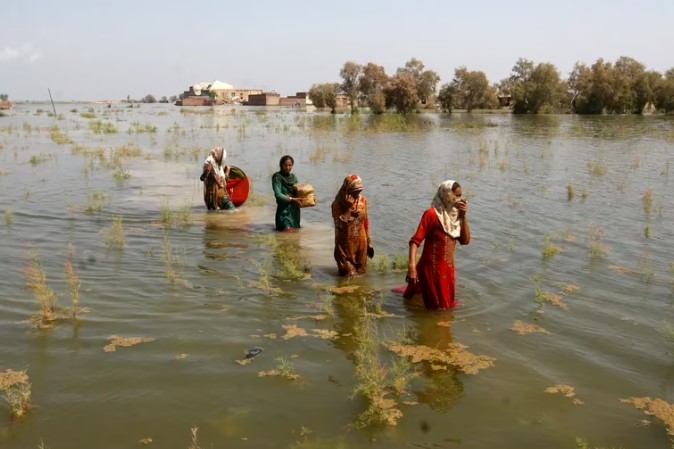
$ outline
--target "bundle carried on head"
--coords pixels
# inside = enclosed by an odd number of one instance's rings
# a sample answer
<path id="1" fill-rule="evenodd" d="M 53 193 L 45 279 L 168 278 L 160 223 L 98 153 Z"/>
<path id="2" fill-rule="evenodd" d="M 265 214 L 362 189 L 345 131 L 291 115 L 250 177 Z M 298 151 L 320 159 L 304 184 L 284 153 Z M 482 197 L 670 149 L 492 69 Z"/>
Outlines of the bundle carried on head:
<path id="1" fill-rule="evenodd" d="M 300 198 L 301 202 L 300 207 L 311 207 L 316 206 L 317 200 L 314 188 L 311 184 L 296 184 L 295 187 L 297 197 Z"/>

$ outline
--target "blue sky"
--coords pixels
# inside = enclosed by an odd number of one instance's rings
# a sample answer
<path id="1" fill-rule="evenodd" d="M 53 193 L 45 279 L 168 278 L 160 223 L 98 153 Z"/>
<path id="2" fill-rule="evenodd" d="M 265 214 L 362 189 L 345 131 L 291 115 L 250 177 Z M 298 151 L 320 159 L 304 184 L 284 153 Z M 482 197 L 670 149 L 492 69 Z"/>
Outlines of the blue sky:
<path id="1" fill-rule="evenodd" d="M 433 1 L 361 0 L 323 1 L 285 0 L 214 1 L 130 0 L 98 1 L 54 0 L 1 0 L 0 5 L 0 93 L 8 93 L 13 100 L 47 100 L 49 87 L 56 100 L 81 100 L 139 98 L 149 93 L 159 97 L 179 94 L 191 84 L 219 79 L 240 88 L 261 88 L 287 95 L 308 89 L 314 83 L 339 81 L 339 71 L 345 61 L 380 63 L 390 75 L 414 56 L 440 75 L 442 84 L 451 80 L 455 68 L 464 64 L 471 70 L 483 70 L 492 83 L 505 78 L 518 58 L 554 63 L 565 78 L 577 60 L 590 64 L 600 57 L 614 62 L 621 55 L 633 57 L 651 69 L 662 72 L 674 66 L 674 0 L 589 0 Z"/>

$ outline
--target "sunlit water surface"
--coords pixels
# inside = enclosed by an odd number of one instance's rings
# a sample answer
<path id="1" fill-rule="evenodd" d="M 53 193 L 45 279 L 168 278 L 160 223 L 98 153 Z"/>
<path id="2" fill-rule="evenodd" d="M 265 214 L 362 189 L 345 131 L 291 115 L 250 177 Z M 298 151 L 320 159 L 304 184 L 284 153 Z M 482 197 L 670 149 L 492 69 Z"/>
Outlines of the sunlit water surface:
<path id="1" fill-rule="evenodd" d="M 42 440 L 50 449 L 136 447 L 142 438 L 152 438 L 151 447 L 187 448 L 191 441 L 191 427 L 198 427 L 199 446 L 215 448 L 352 447 L 574 448 L 578 436 L 597 446 L 632 448 L 670 448 L 663 423 L 642 424 L 647 416 L 619 399 L 648 396 L 674 402 L 674 232 L 673 219 L 674 121 L 671 117 L 482 116 L 420 114 L 394 126 L 392 118 L 334 116 L 300 111 L 225 107 L 187 113 L 170 106 L 58 105 L 59 120 L 48 116 L 49 105 L 19 105 L 0 121 L 0 332 L 0 369 L 28 370 L 34 407 L 24 418 L 11 421 L 7 407 L 0 407 L 0 446 L 7 449 L 36 447 Z M 399 406 L 403 414 L 396 427 L 352 428 L 367 402 L 356 393 L 354 328 L 362 319 L 361 307 L 377 301 L 392 316 L 375 319 L 379 338 L 437 347 L 454 340 L 474 353 L 495 358 L 494 366 L 473 375 L 433 370 L 423 362 Z M 407 243 L 441 180 L 459 179 L 469 200 L 473 243 L 456 251 L 459 306 L 453 313 L 431 313 L 406 304 L 391 290 L 404 284 L 404 271 L 378 271 L 377 266 L 407 252 Z M 363 177 L 376 253 L 367 275 L 349 282 L 336 277 L 330 204 L 344 177 L 353 172 Z M 228 148 L 228 162 L 243 169 L 253 181 L 253 200 L 236 213 L 206 212 L 198 178 L 207 150 L 219 144 Z M 282 236 L 273 232 L 274 208 L 269 180 L 283 154 L 292 154 L 298 179 L 315 185 L 320 204 L 303 212 L 301 232 Z M 59 295 L 60 308 L 71 305 L 64 265 L 71 258 L 81 282 L 81 306 L 91 309 L 76 322 L 65 321 L 40 331 L 29 320 L 40 312 L 23 270 L 37 254 L 50 286 Z M 299 255 L 311 278 L 299 281 L 278 280 L 279 259 L 271 253 L 274 244 Z M 150 342 L 105 353 L 111 335 L 154 338 Z M 292 364 L 299 380 L 257 376 L 278 366 L 280 357 Z M 115 217 L 123 217 L 124 247 L 106 244 Z M 549 334 L 518 335 L 511 328 L 517 320 L 543 327 Z M 573 386 L 582 405 L 544 390 L 560 384 Z M 132 143 L 141 153 L 111 165 L 111 152 Z M 288 323 L 307 329 L 309 336 L 283 339 Z M 248 366 L 237 363 L 253 345 L 264 349 Z M 346 284 L 361 287 L 353 294 L 332 295 L 328 289 Z M 336 340 L 317 339 L 311 329 L 336 330 Z M 559 295 L 566 309 L 539 300 L 550 292 Z M 117 133 L 94 133 L 96 120 L 113 125 Z M 387 367 L 398 357 L 381 346 L 380 359 Z M 546 240 L 561 251 L 554 257 L 543 258 Z M 191 224 L 162 222 L 168 210 Z M 288 319 L 328 313 L 327 320 Z M 436 325 L 454 319 L 451 328 Z M 91 108 L 95 118 L 81 117 Z"/>

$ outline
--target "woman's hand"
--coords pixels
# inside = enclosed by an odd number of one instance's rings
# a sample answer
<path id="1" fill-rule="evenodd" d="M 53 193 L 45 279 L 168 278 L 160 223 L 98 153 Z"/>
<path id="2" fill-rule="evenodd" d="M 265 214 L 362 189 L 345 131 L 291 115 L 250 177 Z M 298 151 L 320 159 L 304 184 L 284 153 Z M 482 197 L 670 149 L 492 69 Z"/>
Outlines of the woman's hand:
<path id="1" fill-rule="evenodd" d="M 299 206 L 302 204 L 302 200 L 299 198 L 293 197 L 289 197 L 289 201 Z"/>
<path id="2" fill-rule="evenodd" d="M 468 211 L 468 205 L 466 201 L 465 200 L 461 200 L 456 203 L 456 206 L 459 212 L 459 216 L 464 218 Z"/>
<path id="3" fill-rule="evenodd" d="M 415 266 L 410 266 L 408 269 L 407 278 L 406 280 L 410 283 L 414 285 L 419 282 L 418 281 L 418 277 L 417 273 L 416 268 Z"/>

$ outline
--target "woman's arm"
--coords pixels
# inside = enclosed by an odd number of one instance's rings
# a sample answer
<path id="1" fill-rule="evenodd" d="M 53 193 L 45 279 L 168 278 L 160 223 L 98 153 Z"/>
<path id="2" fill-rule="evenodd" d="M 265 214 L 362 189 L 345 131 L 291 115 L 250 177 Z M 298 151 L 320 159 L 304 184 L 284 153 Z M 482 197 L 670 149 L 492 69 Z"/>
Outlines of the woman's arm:
<path id="1" fill-rule="evenodd" d="M 416 232 L 409 242 L 409 264 L 407 277 L 409 282 L 414 283 L 418 282 L 418 278 L 416 268 L 416 264 L 418 249 L 421 244 L 425 240 L 430 220 L 432 217 L 429 213 L 435 214 L 435 210 L 429 209 L 424 214 L 421 219 Z"/>

